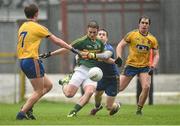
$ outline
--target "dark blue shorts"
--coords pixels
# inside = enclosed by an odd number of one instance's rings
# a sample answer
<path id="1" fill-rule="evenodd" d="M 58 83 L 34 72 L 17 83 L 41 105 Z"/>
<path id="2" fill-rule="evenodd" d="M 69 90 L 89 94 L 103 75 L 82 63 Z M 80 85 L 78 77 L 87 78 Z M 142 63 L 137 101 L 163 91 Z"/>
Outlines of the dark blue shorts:
<path id="1" fill-rule="evenodd" d="M 118 91 L 119 78 L 117 76 L 113 76 L 111 77 L 103 77 L 98 83 L 96 89 L 98 91 L 105 91 L 106 95 L 111 96 L 113 97 L 117 95 Z"/>
<path id="2" fill-rule="evenodd" d="M 149 71 L 149 67 L 145 67 L 139 68 L 127 65 L 127 67 L 126 65 L 122 72 L 123 75 L 130 76 L 134 76 L 140 73 L 147 73 Z"/>
<path id="3" fill-rule="evenodd" d="M 44 67 L 41 60 L 37 59 L 29 58 L 25 59 L 21 59 L 20 62 L 20 66 L 22 70 L 25 74 L 27 77 L 27 78 L 31 79 L 34 78 L 38 78 L 43 77 L 45 72 Z"/>

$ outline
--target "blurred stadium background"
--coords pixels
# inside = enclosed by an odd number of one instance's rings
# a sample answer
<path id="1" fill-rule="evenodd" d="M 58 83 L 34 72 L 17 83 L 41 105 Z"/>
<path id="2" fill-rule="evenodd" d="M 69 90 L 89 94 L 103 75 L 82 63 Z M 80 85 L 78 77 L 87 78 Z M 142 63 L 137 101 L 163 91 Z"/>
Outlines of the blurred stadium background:
<path id="1" fill-rule="evenodd" d="M 116 49 L 117 44 L 128 31 L 137 28 L 138 19 L 142 14 L 151 17 L 152 23 L 149 31 L 158 38 L 160 49 L 160 62 L 157 70 L 154 76 L 153 86 L 154 90 L 154 104 L 180 104 L 180 70 L 179 66 L 180 62 L 180 37 L 179 39 L 180 31 L 180 22 L 179 24 L 180 16 L 180 0 L 0 0 L 0 75 L 0 102 L 5 103 L 16 103 L 28 96 L 32 89 L 28 81 L 20 71 L 18 67 L 18 61 L 15 56 L 17 40 L 17 30 L 20 25 L 25 19 L 23 11 L 24 6 L 30 3 L 37 3 L 40 8 L 39 22 L 48 27 L 50 31 L 70 43 L 73 40 L 85 34 L 87 22 L 90 20 L 97 20 L 101 28 L 107 29 L 109 33 L 109 40 Z M 58 87 L 58 79 L 62 78 L 67 73 L 71 72 L 73 67 L 73 54 L 69 54 L 71 55 L 57 56 L 44 60 L 45 67 L 47 72 L 50 76 L 50 79 L 55 83 L 52 91 L 44 97 L 44 99 L 62 101 L 69 101 L 76 100 L 80 95 L 80 93 L 76 95 L 75 99 L 67 99 L 63 96 L 60 85 Z M 134 79 L 126 90 L 119 94 L 117 100 L 127 104 L 134 104 L 136 101 L 136 88 L 137 78 Z M 46 40 L 42 41 L 40 52 L 46 52 L 54 50 L 58 48 L 57 46 L 52 44 Z"/>

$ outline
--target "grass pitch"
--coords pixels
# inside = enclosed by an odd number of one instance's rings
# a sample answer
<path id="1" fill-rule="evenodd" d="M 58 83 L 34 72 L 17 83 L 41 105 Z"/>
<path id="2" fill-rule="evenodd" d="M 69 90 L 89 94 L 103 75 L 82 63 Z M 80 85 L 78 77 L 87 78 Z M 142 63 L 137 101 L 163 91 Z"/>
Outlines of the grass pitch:
<path id="1" fill-rule="evenodd" d="M 107 111 L 104 107 L 101 111 L 98 112 L 96 116 L 90 116 L 89 114 L 90 110 L 95 106 L 93 104 L 89 104 L 82 109 L 78 114 L 77 117 L 69 118 L 67 118 L 67 115 L 74 105 L 74 104 L 70 103 L 50 102 L 44 101 L 40 101 L 34 108 L 34 113 L 37 119 L 38 120 L 26 120 L 20 121 L 15 119 L 16 115 L 19 110 L 20 106 L 24 103 L 14 104 L 0 104 L 0 125 L 180 125 L 180 105 L 151 105 L 153 106 L 146 105 L 144 108 L 143 114 L 144 115 L 140 116 L 135 115 L 136 107 L 135 105 L 122 105 L 120 110 L 117 114 L 113 116 L 109 116 Z"/>

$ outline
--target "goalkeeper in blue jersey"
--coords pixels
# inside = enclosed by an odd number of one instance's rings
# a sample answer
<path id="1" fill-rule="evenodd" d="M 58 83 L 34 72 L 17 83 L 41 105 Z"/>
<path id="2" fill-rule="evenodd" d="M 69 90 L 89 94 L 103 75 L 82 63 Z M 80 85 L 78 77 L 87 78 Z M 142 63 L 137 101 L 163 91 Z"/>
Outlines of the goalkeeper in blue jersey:
<path id="1" fill-rule="evenodd" d="M 107 63 L 104 61 L 99 61 L 97 64 L 98 67 L 102 69 L 103 73 L 103 77 L 98 83 L 96 88 L 95 97 L 95 108 L 92 109 L 90 113 L 91 115 L 95 115 L 97 112 L 103 108 L 101 101 L 102 101 L 102 96 L 105 91 L 106 97 L 106 108 L 109 112 L 109 115 L 113 115 L 118 112 L 118 111 L 120 108 L 120 104 L 115 102 L 115 98 L 118 92 L 118 82 L 119 84 L 118 76 L 119 74 L 117 66 L 114 64 Z M 108 43 L 108 32 L 104 29 L 100 29 L 98 32 L 97 38 L 101 40 L 104 43 L 105 47 L 105 51 L 103 52 L 106 52 L 106 58 L 104 59 L 113 58 L 114 58 L 114 50 L 112 46 Z M 97 55 L 101 55 L 103 54 L 99 54 Z"/>

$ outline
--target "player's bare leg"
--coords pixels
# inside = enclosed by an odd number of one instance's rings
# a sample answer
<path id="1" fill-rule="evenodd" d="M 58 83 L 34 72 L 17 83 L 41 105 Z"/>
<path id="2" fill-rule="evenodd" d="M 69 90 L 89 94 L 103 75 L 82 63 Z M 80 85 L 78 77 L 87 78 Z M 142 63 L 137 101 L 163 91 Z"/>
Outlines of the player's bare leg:
<path id="1" fill-rule="evenodd" d="M 67 84 L 65 85 L 63 85 L 62 89 L 65 96 L 69 98 L 73 97 L 76 93 L 78 91 L 78 87 L 74 86 L 76 85 Z"/>
<path id="2" fill-rule="evenodd" d="M 68 117 L 72 117 L 76 115 L 76 113 L 82 109 L 82 107 L 84 107 L 89 101 L 95 90 L 95 86 L 91 85 L 88 85 L 84 87 L 84 93 L 81 97 L 78 103 L 75 105 L 73 111 L 72 109 L 68 115 Z"/>
<path id="3" fill-rule="evenodd" d="M 48 79 L 46 75 L 44 77 L 40 78 L 31 79 L 30 81 L 31 81 L 32 86 L 34 90 L 32 94 L 28 99 L 21 109 L 20 114 L 22 114 L 22 115 L 26 113 L 30 119 L 35 119 L 35 117 L 31 114 L 33 113 L 29 113 L 29 111 L 32 112 L 32 108 L 37 101 L 45 94 L 51 90 L 52 86 L 52 82 Z"/>
<path id="4" fill-rule="evenodd" d="M 134 77 L 130 76 L 129 77 L 124 75 L 120 75 L 119 82 L 119 91 L 123 91 L 128 85 L 132 79 Z"/>
<path id="5" fill-rule="evenodd" d="M 148 74 L 149 73 L 140 73 L 139 77 L 142 89 L 142 90 L 139 97 L 138 103 L 137 110 L 136 114 L 141 115 L 142 115 L 142 109 L 145 103 L 149 93 L 150 88 L 150 84 L 151 78 Z"/>
<path id="6" fill-rule="evenodd" d="M 113 115 L 119 111 L 120 107 L 120 103 L 116 103 L 115 101 L 115 97 L 109 96 L 107 96 L 106 107 L 109 112 L 110 110 L 109 115 Z"/>

